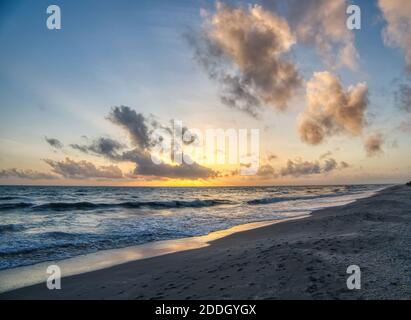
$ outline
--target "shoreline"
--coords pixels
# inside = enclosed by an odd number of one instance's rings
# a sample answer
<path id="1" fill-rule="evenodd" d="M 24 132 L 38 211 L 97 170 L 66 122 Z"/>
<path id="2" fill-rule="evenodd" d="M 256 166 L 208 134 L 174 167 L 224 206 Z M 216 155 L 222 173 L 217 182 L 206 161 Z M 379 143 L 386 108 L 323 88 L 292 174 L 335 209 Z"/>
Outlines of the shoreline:
<path id="1" fill-rule="evenodd" d="M 25 266 L 10 269 L 0 270 L 0 294 L 30 286 L 46 282 L 47 276 L 45 271 L 49 265 L 58 265 L 62 270 L 62 280 L 65 277 L 78 275 L 89 272 L 106 269 L 115 266 L 130 262 L 156 257 L 189 250 L 198 249 L 209 246 L 211 242 L 228 236 L 233 234 L 263 227 L 287 221 L 295 220 L 309 217 L 310 213 L 305 215 L 277 220 L 269 220 L 237 225 L 226 229 L 214 231 L 206 235 L 174 239 L 155 241 L 128 247 L 103 250 L 91 253 L 84 254 L 61 260 L 52 260 Z"/>
<path id="2" fill-rule="evenodd" d="M 82 298 L 91 299 L 112 298 L 131 299 L 162 298 L 187 299 L 208 298 L 212 299 L 231 298 L 235 299 L 244 298 L 276 298 L 275 296 L 267 297 L 264 289 L 260 291 L 261 296 L 244 297 L 241 293 L 233 291 L 230 287 L 245 287 L 249 290 L 258 285 L 257 279 L 264 278 L 260 271 L 266 269 L 267 265 L 278 264 L 271 272 L 280 274 L 279 281 L 271 282 L 275 286 L 282 286 L 286 277 L 280 275 L 289 267 L 296 268 L 297 261 L 302 259 L 301 263 L 313 258 L 313 252 L 319 249 L 315 246 L 306 246 L 303 251 L 299 250 L 300 256 L 293 254 L 287 257 L 284 251 L 293 239 L 294 244 L 301 245 L 310 239 L 323 236 L 326 230 L 320 230 L 322 220 L 339 219 L 352 215 L 356 208 L 363 206 L 375 206 L 376 201 L 391 194 L 407 193 L 411 188 L 403 186 L 396 186 L 383 189 L 376 194 L 366 198 L 362 198 L 340 207 L 334 207 L 318 210 L 304 218 L 293 221 L 282 221 L 246 231 L 242 230 L 208 241 L 206 246 L 191 248 L 187 251 L 179 251 L 174 253 L 132 261 L 98 270 L 79 274 L 62 279 L 62 290 L 49 291 L 43 283 L 7 292 L 0 294 L 0 299 L 26 298 L 49 299 L 71 299 Z M 223 272 L 218 268 L 205 274 L 199 270 L 214 265 L 224 265 L 233 259 L 234 254 L 226 254 L 232 251 L 237 254 L 233 266 L 253 264 L 254 273 L 240 275 L 245 268 L 239 267 L 231 273 Z M 212 288 L 203 288 L 199 290 L 190 289 L 191 285 L 199 282 L 203 286 L 212 282 L 208 274 L 213 274 L 214 278 L 221 276 L 219 280 L 224 283 L 224 279 L 232 278 L 236 280 L 227 285 L 217 292 Z M 259 263 L 252 263 L 245 255 L 250 252 L 258 257 L 275 255 L 276 259 Z M 183 267 L 191 276 L 180 277 L 174 274 L 166 277 L 171 272 L 167 265 Z M 315 271 L 318 262 L 314 260 L 302 264 Z M 278 243 L 274 246 L 269 246 L 274 252 L 261 255 L 262 250 L 273 243 Z M 352 237 L 354 233 L 344 233 L 342 239 Z M 204 259 L 200 264 L 190 265 L 189 261 L 195 261 Z M 124 282 L 121 291 L 118 282 L 120 277 Z M 304 298 L 308 291 L 303 294 L 290 297 Z M 244 279 L 255 280 L 244 284 Z M 310 292 L 314 294 L 316 290 L 311 286 Z M 137 283 L 148 282 L 139 287 Z M 279 248 L 280 252 L 275 252 L 274 248 Z M 162 267 L 157 270 L 153 265 Z M 337 224 L 330 221 L 326 224 Z M 284 263 L 276 263 L 278 259 Z M 290 290 L 281 291 L 284 294 Z M 226 294 L 231 290 L 233 294 Z M 306 252 L 308 257 L 303 257 Z"/>
<path id="3" fill-rule="evenodd" d="M 0 294 L 10 291 L 45 282 L 47 278 L 45 271 L 49 265 L 58 265 L 62 270 L 62 277 L 78 275 L 83 273 L 95 271 L 130 262 L 164 255 L 209 246 L 212 241 L 228 236 L 232 234 L 274 224 L 308 217 L 312 214 L 325 208 L 319 208 L 308 213 L 282 219 L 257 221 L 233 226 L 226 229 L 217 230 L 204 235 L 182 238 L 161 240 L 125 247 L 102 250 L 95 252 L 77 255 L 69 258 L 58 260 L 50 260 L 30 265 L 22 266 L 8 269 L 0 270 Z M 349 201 L 343 204 L 336 204 L 327 208 L 331 208 L 345 205 L 361 199 L 370 197 L 385 189 L 392 187 L 388 184 L 386 187 L 363 197 Z"/>

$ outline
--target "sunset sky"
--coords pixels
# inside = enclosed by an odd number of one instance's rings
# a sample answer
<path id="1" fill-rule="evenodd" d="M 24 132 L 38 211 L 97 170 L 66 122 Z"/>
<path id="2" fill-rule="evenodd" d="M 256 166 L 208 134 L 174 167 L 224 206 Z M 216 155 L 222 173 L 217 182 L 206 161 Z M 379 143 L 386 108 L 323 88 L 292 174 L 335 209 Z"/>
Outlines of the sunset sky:
<path id="1" fill-rule="evenodd" d="M 62 30 L 49 30 L 46 26 L 48 1 L 16 1 L 0 1 L 0 184 L 196 186 L 373 183 L 396 183 L 411 180 L 411 0 L 351 1 L 294 0 L 232 1 L 90 1 L 52 1 L 61 8 Z M 149 157 L 152 147 L 151 130 L 169 127 L 172 119 L 181 121 L 186 128 L 204 130 L 211 128 L 260 129 L 260 170 L 253 176 L 241 176 L 238 169 L 247 164 L 225 165 L 210 165 L 200 159 L 193 165 L 166 163 L 154 165 Z M 346 9 L 351 2 L 361 7 L 361 30 L 348 30 Z"/>

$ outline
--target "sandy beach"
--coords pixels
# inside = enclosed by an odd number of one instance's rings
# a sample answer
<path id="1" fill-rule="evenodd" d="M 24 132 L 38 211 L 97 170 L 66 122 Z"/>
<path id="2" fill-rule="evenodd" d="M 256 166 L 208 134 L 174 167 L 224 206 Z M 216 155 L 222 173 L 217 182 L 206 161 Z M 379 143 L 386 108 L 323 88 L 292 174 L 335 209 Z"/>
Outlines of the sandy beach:
<path id="1" fill-rule="evenodd" d="M 100 270 L 62 278 L 62 290 L 48 290 L 44 283 L 23 288 L 1 294 L 0 299 L 407 299 L 411 298 L 411 186 L 395 186 L 384 190 L 375 195 L 344 206 L 325 209 L 315 212 L 308 218 L 285 222 L 237 233 L 212 242 L 210 246 L 131 262 Z M 347 275 L 346 270 L 349 265 L 358 265 L 361 270 L 361 290 L 348 290 L 346 285 Z"/>

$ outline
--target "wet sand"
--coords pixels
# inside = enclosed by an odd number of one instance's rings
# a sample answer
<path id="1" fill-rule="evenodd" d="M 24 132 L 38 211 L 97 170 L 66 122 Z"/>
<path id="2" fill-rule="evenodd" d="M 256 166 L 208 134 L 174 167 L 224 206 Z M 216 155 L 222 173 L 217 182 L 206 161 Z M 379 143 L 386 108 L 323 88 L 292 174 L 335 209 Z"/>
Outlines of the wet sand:
<path id="1" fill-rule="evenodd" d="M 411 299 L 411 186 L 396 186 L 384 190 L 376 195 L 344 206 L 325 209 L 315 212 L 308 218 L 281 223 L 237 233 L 211 242 L 210 246 L 126 263 L 108 268 L 63 278 L 61 290 L 48 290 L 45 283 L 31 286 L 0 294 L 0 299 Z M 358 265 L 361 269 L 361 290 L 349 290 L 346 285 L 347 275 L 346 270 L 349 265 Z"/>

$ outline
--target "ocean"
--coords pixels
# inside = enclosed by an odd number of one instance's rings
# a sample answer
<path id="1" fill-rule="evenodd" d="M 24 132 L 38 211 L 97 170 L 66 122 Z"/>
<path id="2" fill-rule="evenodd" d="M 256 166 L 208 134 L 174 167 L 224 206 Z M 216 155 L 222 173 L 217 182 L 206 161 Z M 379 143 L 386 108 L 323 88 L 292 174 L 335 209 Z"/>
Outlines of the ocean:
<path id="1" fill-rule="evenodd" d="M 384 185 L 349 185 L 343 186 L 243 187 L 148 188 L 144 187 L 82 187 L 0 186 L 0 270 L 38 263 L 51 260 L 57 260 L 107 249 L 120 248 L 155 241 L 205 235 L 214 231 L 226 229 L 233 226 L 253 222 L 276 220 L 304 216 L 315 210 L 327 207 L 342 205 L 373 194 L 388 186 Z"/>

